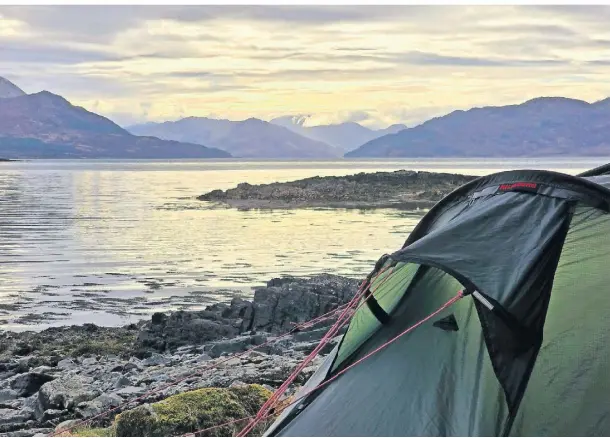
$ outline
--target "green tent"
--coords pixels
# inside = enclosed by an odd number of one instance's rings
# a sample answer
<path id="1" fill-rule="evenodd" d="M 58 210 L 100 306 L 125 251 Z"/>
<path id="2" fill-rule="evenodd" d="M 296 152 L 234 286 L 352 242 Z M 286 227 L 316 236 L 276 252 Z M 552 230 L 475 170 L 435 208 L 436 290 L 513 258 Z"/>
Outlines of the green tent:
<path id="1" fill-rule="evenodd" d="M 451 193 L 425 215 L 401 249 L 380 259 L 369 282 L 365 303 L 355 312 L 341 341 L 296 397 L 307 395 L 284 412 L 266 432 L 266 436 L 609 436 L 610 428 L 610 164 L 576 176 L 547 171 L 523 170 L 497 173 L 474 180 Z M 436 310 L 463 289 L 467 295 L 433 318 L 350 369 L 342 371 Z M 317 390 L 312 390 L 338 374 L 343 373 Z"/>

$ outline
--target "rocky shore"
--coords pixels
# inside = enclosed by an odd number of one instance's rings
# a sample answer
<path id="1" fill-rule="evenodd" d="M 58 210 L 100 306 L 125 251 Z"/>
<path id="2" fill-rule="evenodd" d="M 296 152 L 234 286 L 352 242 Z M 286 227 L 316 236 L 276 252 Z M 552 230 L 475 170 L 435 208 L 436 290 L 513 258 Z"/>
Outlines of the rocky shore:
<path id="1" fill-rule="evenodd" d="M 237 297 L 230 302 L 208 306 L 204 311 L 155 313 L 150 320 L 118 328 L 99 327 L 93 324 L 48 329 L 41 332 L 2 332 L 0 336 L 0 436 L 24 436 L 47 435 L 118 406 L 116 411 L 95 420 L 84 429 L 73 429 L 69 434 L 87 436 L 167 436 L 188 433 L 211 425 L 212 420 L 219 422 L 251 415 L 288 376 L 301 359 L 313 349 L 331 322 L 327 320 L 266 345 L 277 335 L 290 331 L 294 324 L 304 322 L 329 312 L 350 299 L 357 289 L 357 280 L 327 274 L 308 278 L 273 279 L 264 287 L 257 288 L 251 302 Z M 294 385 L 303 384 L 337 342 L 337 337 L 299 377 Z M 245 351 L 258 345 L 263 347 L 242 357 L 227 360 L 226 356 Z M 233 431 L 225 428 L 208 433 L 215 436 L 230 435 Z M 214 369 L 198 372 L 218 362 Z M 137 398 L 143 398 L 136 403 L 124 404 Z M 176 379 L 182 379 L 177 385 L 169 385 Z"/>
<path id="2" fill-rule="evenodd" d="M 241 183 L 235 188 L 227 190 L 215 190 L 197 197 L 199 200 L 242 209 L 316 208 L 389 208 L 406 209 L 429 208 L 453 190 L 476 177 L 467 175 L 400 170 L 393 172 L 359 173 L 354 175 L 342 176 L 315 177 L 290 182 L 255 185 Z"/>

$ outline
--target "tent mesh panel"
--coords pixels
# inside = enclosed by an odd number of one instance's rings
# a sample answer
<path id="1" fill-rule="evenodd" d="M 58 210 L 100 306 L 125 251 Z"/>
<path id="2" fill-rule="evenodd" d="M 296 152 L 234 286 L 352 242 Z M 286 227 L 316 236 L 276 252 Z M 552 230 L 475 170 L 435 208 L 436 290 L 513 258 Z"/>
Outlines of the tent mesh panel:
<path id="1" fill-rule="evenodd" d="M 610 329 L 610 216 L 590 208 L 577 208 L 561 254 L 555 277 L 544 329 L 544 340 L 518 413 L 511 434 L 524 436 L 606 436 L 610 434 L 610 388 L 608 343 Z"/>

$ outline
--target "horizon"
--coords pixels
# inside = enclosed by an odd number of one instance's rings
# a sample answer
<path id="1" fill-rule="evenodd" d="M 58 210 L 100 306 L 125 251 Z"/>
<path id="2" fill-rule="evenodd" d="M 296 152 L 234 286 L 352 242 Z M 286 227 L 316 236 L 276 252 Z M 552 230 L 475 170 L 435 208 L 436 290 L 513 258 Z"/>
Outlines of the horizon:
<path id="1" fill-rule="evenodd" d="M 610 96 L 610 85 L 605 81 L 610 65 L 610 34 L 606 29 L 610 8 L 603 6 L 288 6 L 0 6 L 0 41 L 3 46 L 3 70 L 0 74 L 30 94 L 45 89 L 62 96 L 74 104 L 104 116 L 122 126 L 176 120 L 190 116 L 234 120 L 256 118 L 267 121 L 280 116 L 311 115 L 308 126 L 354 122 L 376 130 L 399 122 L 411 127 L 456 110 L 519 104 L 538 97 L 566 97 L 592 103 Z"/>

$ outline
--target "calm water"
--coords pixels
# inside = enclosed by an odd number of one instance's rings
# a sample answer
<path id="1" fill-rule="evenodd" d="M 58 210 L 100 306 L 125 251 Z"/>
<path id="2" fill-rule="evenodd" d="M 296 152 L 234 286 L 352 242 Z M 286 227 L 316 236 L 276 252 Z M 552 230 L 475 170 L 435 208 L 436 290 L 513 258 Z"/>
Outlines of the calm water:
<path id="1" fill-rule="evenodd" d="M 590 160 L 496 161 L 439 160 L 433 161 L 320 161 L 304 162 L 206 161 L 144 162 L 114 161 L 41 161 L 0 163 L 0 322 L 8 329 L 40 328 L 68 323 L 94 322 L 105 325 L 122 324 L 161 309 L 196 308 L 236 294 L 251 295 L 251 286 L 263 284 L 272 277 L 287 275 L 305 275 L 326 272 L 356 277 L 366 275 L 380 255 L 398 249 L 421 217 L 421 212 L 336 210 L 248 211 L 215 208 L 194 198 L 198 195 L 214 189 L 226 189 L 246 181 L 253 184 L 292 180 L 317 175 L 342 175 L 365 171 L 409 169 L 452 172 L 479 175 L 510 168 L 538 168 L 576 173 L 604 163 L 604 159 Z"/>

